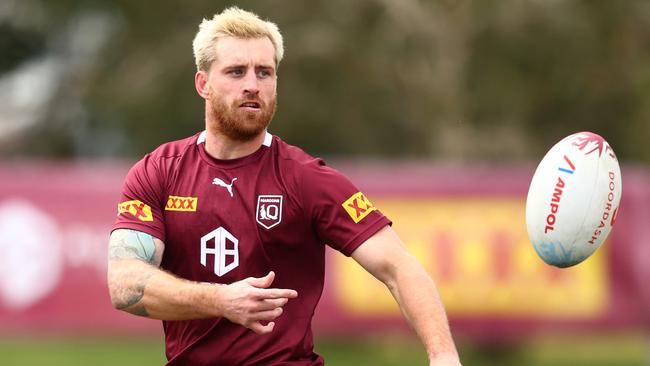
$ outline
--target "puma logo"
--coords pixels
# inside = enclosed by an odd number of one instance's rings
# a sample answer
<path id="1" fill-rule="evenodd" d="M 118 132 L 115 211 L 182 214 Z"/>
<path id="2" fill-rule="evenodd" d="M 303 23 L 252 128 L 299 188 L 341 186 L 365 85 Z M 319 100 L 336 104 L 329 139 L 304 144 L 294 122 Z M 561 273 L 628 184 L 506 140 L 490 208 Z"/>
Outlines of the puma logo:
<path id="1" fill-rule="evenodd" d="M 226 188 L 231 197 L 233 197 L 233 190 L 232 190 L 234 182 L 238 179 L 234 177 L 230 184 L 227 184 L 222 180 L 218 178 L 214 178 L 212 182 L 212 184 L 218 185 L 218 186 Z"/>

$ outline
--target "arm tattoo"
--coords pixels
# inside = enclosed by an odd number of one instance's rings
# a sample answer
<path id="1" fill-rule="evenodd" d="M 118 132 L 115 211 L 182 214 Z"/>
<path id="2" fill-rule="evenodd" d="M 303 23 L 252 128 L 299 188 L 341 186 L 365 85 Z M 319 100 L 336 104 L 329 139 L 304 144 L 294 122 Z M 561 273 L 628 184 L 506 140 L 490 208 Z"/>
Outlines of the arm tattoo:
<path id="1" fill-rule="evenodd" d="M 153 264 L 156 248 L 153 236 L 149 234 L 133 230 L 123 230 L 116 230 L 111 236 L 109 247 L 109 259 L 138 259 L 148 263 Z"/>
<path id="2" fill-rule="evenodd" d="M 137 283 L 134 288 L 129 289 L 120 285 L 121 296 L 115 304 L 115 307 L 120 310 L 124 310 L 132 314 L 145 317 L 150 316 L 143 304 L 139 304 L 140 300 L 144 297 L 144 292 L 148 281 L 152 274 L 142 274 L 136 278 Z"/>
<path id="3" fill-rule="evenodd" d="M 144 305 L 139 303 L 144 296 L 145 289 L 150 279 L 155 273 L 148 271 L 144 271 L 139 268 L 134 270 L 125 265 L 121 270 L 116 271 L 113 286 L 112 296 L 114 305 L 117 309 L 124 310 L 132 314 L 146 317 L 149 315 Z M 149 234 L 133 230 L 124 229 L 120 229 L 112 232 L 109 245 L 109 261 L 116 261 L 128 259 L 136 259 L 151 265 L 157 265 L 156 260 L 156 245 L 154 241 L 154 237 Z"/>

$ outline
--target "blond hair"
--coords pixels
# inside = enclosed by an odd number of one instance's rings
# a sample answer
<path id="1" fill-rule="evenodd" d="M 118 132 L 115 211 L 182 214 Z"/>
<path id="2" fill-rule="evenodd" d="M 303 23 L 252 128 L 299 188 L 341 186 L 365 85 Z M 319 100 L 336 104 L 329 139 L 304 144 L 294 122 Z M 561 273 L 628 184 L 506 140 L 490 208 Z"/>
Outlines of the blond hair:
<path id="1" fill-rule="evenodd" d="M 193 41 L 193 49 L 195 61 L 198 70 L 204 71 L 208 71 L 211 64 L 216 58 L 216 51 L 215 44 L 218 39 L 224 37 L 232 37 L 246 39 L 268 37 L 274 46 L 275 52 L 275 62 L 277 67 L 284 55 L 283 39 L 276 24 L 261 19 L 255 14 L 251 12 L 245 11 L 237 7 L 229 7 L 219 14 L 215 14 L 211 20 L 204 19 L 199 26 L 199 30 L 196 35 Z"/>

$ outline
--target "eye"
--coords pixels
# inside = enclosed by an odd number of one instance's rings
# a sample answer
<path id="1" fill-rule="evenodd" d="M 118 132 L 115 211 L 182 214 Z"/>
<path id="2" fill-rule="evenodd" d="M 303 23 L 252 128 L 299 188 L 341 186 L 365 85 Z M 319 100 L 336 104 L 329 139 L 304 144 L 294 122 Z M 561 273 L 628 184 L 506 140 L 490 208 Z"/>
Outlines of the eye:
<path id="1" fill-rule="evenodd" d="M 227 71 L 227 74 L 234 76 L 242 76 L 244 73 L 242 69 L 236 68 L 238 69 L 232 69 Z"/>
<path id="2" fill-rule="evenodd" d="M 272 75 L 271 71 L 268 69 L 260 69 L 257 73 L 257 74 L 259 78 L 264 78 L 268 77 Z"/>

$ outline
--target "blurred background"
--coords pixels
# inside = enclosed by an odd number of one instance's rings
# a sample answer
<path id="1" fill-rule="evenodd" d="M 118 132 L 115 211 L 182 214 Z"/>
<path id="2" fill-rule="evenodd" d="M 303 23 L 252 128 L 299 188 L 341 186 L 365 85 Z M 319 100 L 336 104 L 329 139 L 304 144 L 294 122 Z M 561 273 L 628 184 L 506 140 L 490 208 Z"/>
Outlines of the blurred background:
<path id="1" fill-rule="evenodd" d="M 194 63 L 191 44 L 200 21 L 230 5 L 239 5 L 277 23 L 285 39 L 286 55 L 279 69 L 278 109 L 270 131 L 316 155 L 350 176 L 381 210 L 395 221 L 395 228 L 439 285 L 464 365 L 650 365 L 650 189 L 650 1 L 566 1 L 552 0 L 440 1 L 428 0 L 228 1 L 4 0 L 0 2 L 0 353 L 3 365 L 164 364 L 161 323 L 122 314 L 111 309 L 105 284 L 106 246 L 123 178 L 131 165 L 163 142 L 186 137 L 203 129 L 203 103 L 193 88 Z M 612 145 L 622 166 L 624 194 L 616 229 L 595 256 L 578 266 L 560 271 L 542 264 L 527 240 L 524 218 L 525 195 L 537 163 L 554 143 L 578 130 L 599 133 Z M 426 355 L 384 288 L 345 257 L 329 251 L 326 288 L 315 317 L 316 349 L 333 365 L 425 365 Z"/>

